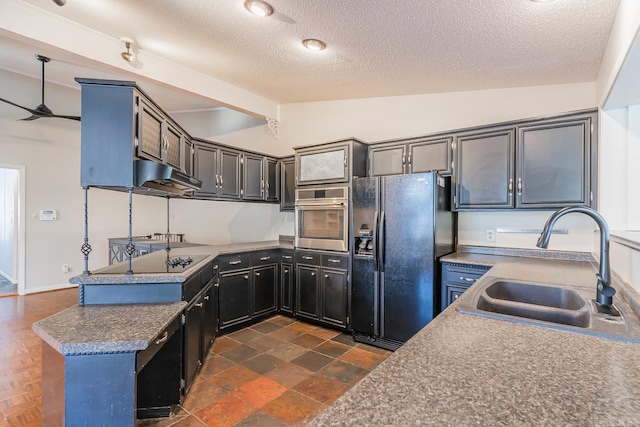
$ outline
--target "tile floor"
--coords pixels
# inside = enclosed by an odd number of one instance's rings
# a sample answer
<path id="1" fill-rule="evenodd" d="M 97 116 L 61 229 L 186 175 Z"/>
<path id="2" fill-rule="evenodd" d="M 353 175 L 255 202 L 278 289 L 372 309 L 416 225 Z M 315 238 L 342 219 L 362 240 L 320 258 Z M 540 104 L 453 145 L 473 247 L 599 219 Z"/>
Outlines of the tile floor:
<path id="1" fill-rule="evenodd" d="M 282 316 L 276 316 L 258 324 L 216 339 L 201 370 L 185 400 L 174 416 L 162 419 L 139 420 L 138 426 L 279 426 L 304 425 L 387 358 L 392 353 L 369 345 L 355 343 L 349 335 Z"/>

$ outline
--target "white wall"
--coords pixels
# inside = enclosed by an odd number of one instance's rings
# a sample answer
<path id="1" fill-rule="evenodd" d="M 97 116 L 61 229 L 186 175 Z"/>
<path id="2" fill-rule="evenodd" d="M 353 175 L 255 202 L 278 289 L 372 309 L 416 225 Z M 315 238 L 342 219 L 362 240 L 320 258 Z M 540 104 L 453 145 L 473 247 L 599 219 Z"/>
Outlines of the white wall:
<path id="1" fill-rule="evenodd" d="M 28 116 L 25 111 L 5 104 L 0 104 L 0 163 L 26 166 L 26 293 L 68 286 L 68 278 L 83 272 L 83 257 L 80 250 L 83 240 L 83 194 L 80 184 L 80 124 L 74 121 L 59 119 L 42 119 L 27 122 L 15 120 Z M 242 203 L 176 200 L 172 202 L 171 232 L 184 233 L 189 241 L 207 243 L 222 243 L 277 239 L 279 234 L 292 234 L 293 215 L 280 213 L 277 204 Z M 90 270 L 107 265 L 108 260 L 107 238 L 127 236 L 127 194 L 92 188 L 89 192 L 89 241 L 93 248 L 90 258 Z M 134 224 L 133 234 L 142 234 L 166 231 L 166 203 L 164 199 L 145 196 L 134 196 L 133 211 Z M 39 80 L 33 79 L 0 70 L 1 97 L 33 107 L 39 103 Z M 80 91 L 47 83 L 46 103 L 53 111 L 62 114 L 80 114 Z M 34 214 L 43 209 L 54 209 L 58 211 L 58 221 L 41 221 L 32 219 Z M 68 264 L 71 269 L 69 273 L 62 273 L 62 264 Z"/>
<path id="2" fill-rule="evenodd" d="M 420 135 L 475 126 L 592 108 L 596 106 L 594 83 L 575 84 L 409 96 L 281 105 L 280 143 L 291 147 L 321 143 L 352 136 L 367 142 Z M 495 243 L 485 242 L 485 230 L 500 227 L 541 228 L 550 212 L 529 212 L 516 211 L 498 213 L 476 212 L 460 213 L 459 218 L 459 243 L 470 245 L 489 245 L 534 248 L 537 234 L 497 234 Z M 592 251 L 594 223 L 578 214 L 560 219 L 558 227 L 570 229 L 569 235 L 554 235 L 550 244 L 550 249 Z"/>
<path id="3" fill-rule="evenodd" d="M 16 283 L 17 277 L 17 267 L 15 263 L 17 256 L 15 245 L 15 240 L 17 237 L 17 216 L 18 212 L 17 207 L 17 171 L 13 169 L 4 169 L 0 167 L 0 273 L 6 278 Z"/>

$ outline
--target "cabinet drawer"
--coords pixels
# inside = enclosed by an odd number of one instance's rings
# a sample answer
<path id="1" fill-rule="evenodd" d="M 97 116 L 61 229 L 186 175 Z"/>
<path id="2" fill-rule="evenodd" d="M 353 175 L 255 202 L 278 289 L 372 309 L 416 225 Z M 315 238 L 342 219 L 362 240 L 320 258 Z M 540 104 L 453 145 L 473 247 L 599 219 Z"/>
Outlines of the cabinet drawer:
<path id="1" fill-rule="evenodd" d="M 249 253 L 245 253 L 241 254 L 228 255 L 220 256 L 218 260 L 219 266 L 219 271 L 228 271 L 248 268 L 251 264 L 251 257 Z"/>
<path id="2" fill-rule="evenodd" d="M 276 251 L 262 251 L 258 252 L 251 253 L 251 266 L 257 266 L 270 264 L 279 263 L 280 259 L 280 254 Z"/>
<path id="3" fill-rule="evenodd" d="M 180 324 L 180 316 L 177 316 L 170 324 L 151 341 L 146 349 L 136 353 L 136 372 L 138 372 L 148 364 L 148 363 L 162 347 L 176 332 Z"/>
<path id="4" fill-rule="evenodd" d="M 305 251 L 295 251 L 295 263 L 314 265 L 321 265 L 321 254 L 317 253 Z"/>
<path id="5" fill-rule="evenodd" d="M 335 268 L 348 269 L 348 264 L 349 258 L 345 256 L 330 255 L 324 254 L 322 256 L 322 266 Z"/>
<path id="6" fill-rule="evenodd" d="M 478 267 L 478 268 L 458 266 L 444 265 L 445 272 L 444 277 L 447 284 L 455 284 L 468 287 L 475 283 L 478 279 L 486 273 L 490 269 L 487 267 Z"/>
<path id="7" fill-rule="evenodd" d="M 293 263 L 294 259 L 294 257 L 293 259 L 294 254 L 292 250 L 281 250 L 281 256 L 280 254 L 281 260 L 282 262 L 287 263 Z"/>

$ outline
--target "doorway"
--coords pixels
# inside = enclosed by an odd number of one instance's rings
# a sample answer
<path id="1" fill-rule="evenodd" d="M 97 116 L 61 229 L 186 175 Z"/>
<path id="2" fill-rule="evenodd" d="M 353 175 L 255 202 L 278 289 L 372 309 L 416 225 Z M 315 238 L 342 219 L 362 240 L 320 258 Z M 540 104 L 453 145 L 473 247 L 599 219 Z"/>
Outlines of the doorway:
<path id="1" fill-rule="evenodd" d="M 24 249 L 25 245 L 24 220 L 24 166 L 0 165 L 0 297 L 18 293 L 24 296 L 25 292 L 24 274 L 25 270 Z"/>

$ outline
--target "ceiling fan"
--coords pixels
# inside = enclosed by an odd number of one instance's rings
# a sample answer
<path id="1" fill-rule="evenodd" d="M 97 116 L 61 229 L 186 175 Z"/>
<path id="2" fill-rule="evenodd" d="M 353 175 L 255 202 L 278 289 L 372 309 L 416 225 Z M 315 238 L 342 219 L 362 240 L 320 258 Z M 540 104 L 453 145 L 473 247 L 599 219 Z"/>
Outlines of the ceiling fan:
<path id="1" fill-rule="evenodd" d="M 35 56 L 37 60 L 41 61 L 42 65 L 41 94 L 41 104 L 37 106 L 33 109 L 22 106 L 2 98 L 0 100 L 1 101 L 25 110 L 32 114 L 31 116 L 20 120 L 27 121 L 35 120 L 41 118 L 61 118 L 79 121 L 82 119 L 78 116 L 60 115 L 55 114 L 44 104 L 44 90 L 45 78 L 44 80 L 45 63 L 50 61 L 51 59 L 42 55 L 36 54 Z"/>

